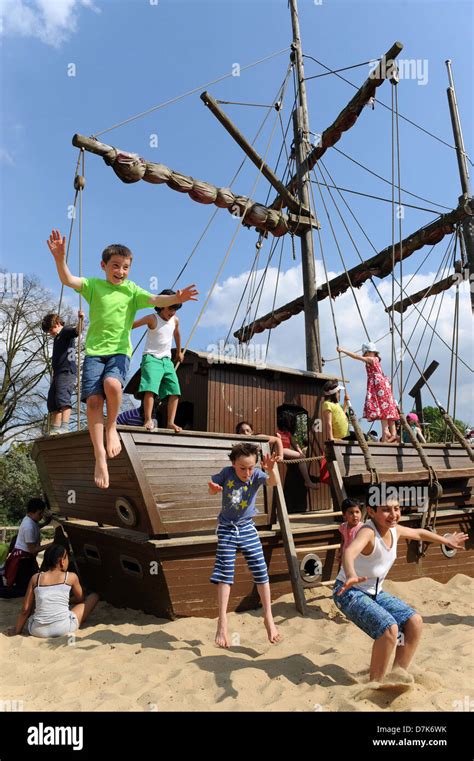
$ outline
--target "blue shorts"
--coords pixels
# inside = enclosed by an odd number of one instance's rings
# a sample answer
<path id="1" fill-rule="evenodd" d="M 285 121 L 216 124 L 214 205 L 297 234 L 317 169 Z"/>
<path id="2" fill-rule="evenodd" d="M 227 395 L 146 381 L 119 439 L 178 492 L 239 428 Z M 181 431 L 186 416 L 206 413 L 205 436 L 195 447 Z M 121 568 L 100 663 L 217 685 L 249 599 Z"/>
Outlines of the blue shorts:
<path id="1" fill-rule="evenodd" d="M 335 595 L 344 584 L 338 579 L 333 586 L 333 600 L 336 605 L 346 616 L 369 636 L 376 641 L 387 629 L 396 623 L 399 632 L 403 631 L 403 627 L 409 619 L 416 614 L 416 610 L 400 599 L 383 591 L 373 596 L 354 587 L 347 590 L 340 596 Z"/>
<path id="2" fill-rule="evenodd" d="M 109 377 L 118 379 L 123 389 L 130 364 L 130 357 L 122 354 L 115 355 L 101 356 L 92 356 L 86 355 L 84 359 L 82 374 L 81 395 L 81 401 L 85 402 L 89 396 L 96 395 L 105 396 L 103 384 L 105 378 Z"/>
<path id="3" fill-rule="evenodd" d="M 217 530 L 218 542 L 215 565 L 210 581 L 215 584 L 224 583 L 231 585 L 234 581 L 236 550 L 240 549 L 246 560 L 248 567 L 252 573 L 255 585 L 269 582 L 268 573 L 261 542 L 255 524 L 251 518 L 240 524 L 218 524 Z"/>
<path id="4" fill-rule="evenodd" d="M 48 394 L 47 401 L 47 406 L 48 412 L 58 412 L 72 407 L 71 398 L 76 386 L 77 378 L 77 374 L 67 371 L 65 372 L 60 372 L 54 375 Z"/>

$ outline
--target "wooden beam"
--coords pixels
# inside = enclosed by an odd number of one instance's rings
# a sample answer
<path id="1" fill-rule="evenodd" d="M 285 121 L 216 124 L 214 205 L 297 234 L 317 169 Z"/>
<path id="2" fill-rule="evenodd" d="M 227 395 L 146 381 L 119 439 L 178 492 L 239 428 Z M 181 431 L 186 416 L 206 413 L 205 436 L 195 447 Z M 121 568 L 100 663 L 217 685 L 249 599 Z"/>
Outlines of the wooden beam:
<path id="1" fill-rule="evenodd" d="M 301 167 L 302 173 L 310 172 L 320 157 L 341 138 L 342 133 L 348 130 L 354 125 L 363 109 L 375 94 L 377 88 L 389 77 L 388 73 L 392 70 L 393 61 L 403 49 L 403 44 L 397 41 L 392 46 L 380 60 L 378 64 L 351 100 L 339 114 L 331 126 L 322 133 L 320 143 L 309 154 Z M 280 193 L 271 204 L 272 208 L 281 208 L 286 200 Z M 285 187 L 289 192 L 293 192 L 299 182 L 296 174 Z"/>
<path id="2" fill-rule="evenodd" d="M 340 275 L 318 287 L 316 292 L 318 301 L 325 300 L 329 295 L 333 298 L 345 293 L 351 285 L 355 288 L 359 288 L 368 280 L 374 277 L 381 279 L 392 273 L 392 244 L 374 256 L 364 261 Z M 395 263 L 407 258 L 417 250 L 426 245 L 434 245 L 455 230 L 455 225 L 464 219 L 474 215 L 474 200 L 466 204 L 461 204 L 454 210 L 441 216 L 435 221 L 413 233 L 396 246 L 395 257 Z M 265 330 L 274 328 L 291 317 L 303 311 L 304 305 L 304 298 L 300 297 L 259 318 L 245 328 L 234 332 L 234 336 L 240 341 L 248 341 L 252 336 Z"/>
<path id="3" fill-rule="evenodd" d="M 302 209 L 301 204 L 295 196 L 288 190 L 271 169 L 224 112 L 219 107 L 215 99 L 206 91 L 201 94 L 200 98 L 208 108 L 242 149 L 263 175 L 283 198 L 287 207 L 296 214 L 303 212 L 307 215 L 311 215 L 309 209 Z"/>
<path id="4" fill-rule="evenodd" d="M 453 285 L 458 284 L 462 281 L 462 276 L 457 274 L 453 274 L 448 277 L 421 290 L 407 297 L 401 301 L 399 301 L 385 308 L 386 313 L 395 310 L 400 313 L 404 312 L 411 306 L 419 302 L 428 297 L 436 295 L 451 288 Z"/>
<path id="5" fill-rule="evenodd" d="M 279 525 L 282 538 L 289 571 L 290 577 L 296 608 L 301 615 L 305 616 L 307 612 L 305 596 L 299 569 L 299 565 L 294 543 L 291 527 L 282 486 L 278 469 L 274 468 L 277 484 L 275 488 L 277 493 L 276 507 Z"/>
<path id="6" fill-rule="evenodd" d="M 426 470 L 408 471 L 382 471 L 377 468 L 377 472 L 380 482 L 404 484 L 408 486 L 412 483 L 429 481 L 430 475 Z M 474 477 L 474 467 L 451 469 L 435 469 L 438 480 L 442 480 L 447 479 L 451 480 L 462 479 L 468 479 Z M 371 475 L 365 472 L 344 477 L 344 483 L 347 485 L 363 485 L 371 483 Z"/>

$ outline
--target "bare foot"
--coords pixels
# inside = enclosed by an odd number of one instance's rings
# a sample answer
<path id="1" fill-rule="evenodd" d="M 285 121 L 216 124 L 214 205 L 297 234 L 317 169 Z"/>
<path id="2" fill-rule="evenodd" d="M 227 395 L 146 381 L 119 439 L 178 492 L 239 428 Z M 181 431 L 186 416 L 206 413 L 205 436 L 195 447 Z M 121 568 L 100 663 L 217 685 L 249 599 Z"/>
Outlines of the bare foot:
<path id="1" fill-rule="evenodd" d="M 119 436 L 116 429 L 115 425 L 106 428 L 107 454 L 109 458 L 113 458 L 117 456 L 121 451 L 121 444 Z"/>
<path id="2" fill-rule="evenodd" d="M 153 430 L 155 426 L 154 425 L 154 421 L 151 419 L 146 419 L 144 422 L 144 427 L 148 430 Z"/>
<path id="3" fill-rule="evenodd" d="M 280 642 L 282 638 L 277 629 L 272 617 L 264 617 L 264 621 L 265 627 L 267 631 L 269 641 L 273 644 Z"/>
<path id="4" fill-rule="evenodd" d="M 311 489 L 315 489 L 319 488 L 319 484 L 311 481 L 307 482 L 305 482 L 305 484 L 306 488 Z"/>
<path id="5" fill-rule="evenodd" d="M 181 432 L 182 430 L 183 429 L 179 426 L 173 423 L 168 423 L 167 428 L 173 430 L 177 433 Z"/>
<path id="6" fill-rule="evenodd" d="M 105 489 L 109 487 L 109 477 L 106 459 L 105 454 L 104 454 L 103 458 L 99 458 L 96 460 L 94 476 L 95 483 L 98 488 Z"/>
<path id="7" fill-rule="evenodd" d="M 229 646 L 228 634 L 227 625 L 227 620 L 221 622 L 219 619 L 215 638 L 215 644 L 219 647 L 228 648 Z"/>

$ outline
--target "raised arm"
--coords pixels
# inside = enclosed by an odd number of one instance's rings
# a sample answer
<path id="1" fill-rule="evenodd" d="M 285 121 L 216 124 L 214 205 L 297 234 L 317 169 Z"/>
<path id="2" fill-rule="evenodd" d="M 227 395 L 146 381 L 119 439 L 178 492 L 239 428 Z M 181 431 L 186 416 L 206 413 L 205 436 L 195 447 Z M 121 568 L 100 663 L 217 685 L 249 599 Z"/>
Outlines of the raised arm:
<path id="1" fill-rule="evenodd" d="M 397 531 L 399 538 L 404 538 L 411 540 L 429 542 L 439 544 L 443 544 L 453 549 L 465 549 L 464 544 L 469 538 L 468 534 L 461 532 L 455 532 L 449 537 L 444 537 L 424 529 L 412 529 L 399 524 L 397 527 Z"/>
<path id="2" fill-rule="evenodd" d="M 53 229 L 47 244 L 50 251 L 54 258 L 60 280 L 63 285 L 70 287 L 76 290 L 80 290 L 83 283 L 83 278 L 72 275 L 66 262 L 66 237 L 61 235 L 60 231 Z"/>
<path id="3" fill-rule="evenodd" d="M 190 300 L 197 301 L 197 296 L 199 292 L 196 289 L 194 284 L 193 284 L 183 289 L 179 290 L 173 295 L 158 295 L 150 297 L 149 303 L 154 306 L 164 307 L 179 303 L 184 303 Z"/>
<path id="4" fill-rule="evenodd" d="M 358 354 L 349 351 L 344 349 L 343 348 L 338 346 L 337 348 L 337 352 L 346 354 L 349 357 L 363 362 L 367 364 L 371 364 L 372 363 L 374 358 L 372 357 L 364 357 Z"/>

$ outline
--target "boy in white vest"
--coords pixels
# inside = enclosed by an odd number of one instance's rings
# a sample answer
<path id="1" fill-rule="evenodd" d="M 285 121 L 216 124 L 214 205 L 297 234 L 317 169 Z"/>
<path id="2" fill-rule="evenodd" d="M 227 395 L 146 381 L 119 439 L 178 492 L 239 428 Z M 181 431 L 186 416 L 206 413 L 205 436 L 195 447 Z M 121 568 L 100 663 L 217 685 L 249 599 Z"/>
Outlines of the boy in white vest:
<path id="1" fill-rule="evenodd" d="M 146 342 L 141 363 L 141 379 L 138 393 L 143 393 L 144 426 L 149 430 L 154 429 L 154 422 L 152 418 L 155 396 L 157 395 L 162 399 L 168 397 L 167 418 L 167 427 L 179 433 L 182 429 L 174 423 L 181 390 L 171 357 L 171 351 L 173 336 L 175 340 L 177 361 L 182 362 L 184 358 L 184 353 L 181 349 L 181 339 L 176 311 L 181 308 L 181 303 L 163 307 L 155 307 L 156 314 L 150 314 L 134 322 L 132 327 L 135 328 L 146 325 L 148 329 L 146 337 Z M 174 291 L 166 288 L 160 295 L 175 295 Z"/>

